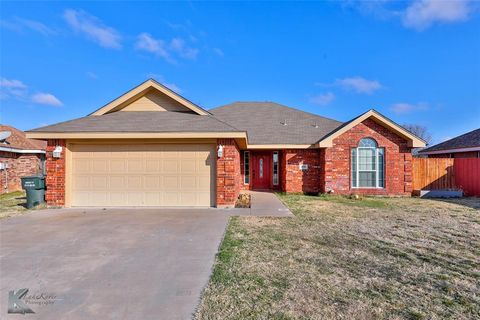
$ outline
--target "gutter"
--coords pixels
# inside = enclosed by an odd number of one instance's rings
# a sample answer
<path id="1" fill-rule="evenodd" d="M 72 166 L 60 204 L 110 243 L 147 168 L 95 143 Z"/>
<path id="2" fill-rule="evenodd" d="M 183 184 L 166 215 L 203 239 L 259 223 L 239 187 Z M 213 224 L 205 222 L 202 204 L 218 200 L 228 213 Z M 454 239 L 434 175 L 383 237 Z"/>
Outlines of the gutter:
<path id="1" fill-rule="evenodd" d="M 480 151 L 480 146 L 476 146 L 478 147 L 469 147 L 465 148 L 449 149 L 442 150 L 426 151 L 419 151 L 418 154 L 426 155 L 433 154 L 439 154 L 452 153 L 465 152 L 476 151 Z"/>
<path id="2" fill-rule="evenodd" d="M 23 149 L 19 149 L 4 147 L 0 147 L 0 151 L 10 152 L 14 153 L 29 154 L 44 154 L 47 152 L 44 150 L 33 150 Z"/>

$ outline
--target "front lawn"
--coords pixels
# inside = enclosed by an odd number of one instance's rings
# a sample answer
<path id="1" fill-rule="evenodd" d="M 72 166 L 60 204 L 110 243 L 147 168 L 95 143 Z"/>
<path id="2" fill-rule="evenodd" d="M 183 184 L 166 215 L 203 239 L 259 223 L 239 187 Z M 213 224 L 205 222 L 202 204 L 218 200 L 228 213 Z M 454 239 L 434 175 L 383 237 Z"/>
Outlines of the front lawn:
<path id="1" fill-rule="evenodd" d="M 480 318 L 480 199 L 470 199 L 459 201 L 424 200 L 416 198 L 370 198 L 355 200 L 337 196 L 280 195 L 279 196 L 295 214 L 295 218 L 236 217 L 232 218 L 215 263 L 213 274 L 204 294 L 196 316 L 201 319 L 471 319 Z"/>
<path id="2" fill-rule="evenodd" d="M 3 218 L 28 212 L 25 206 L 26 202 L 26 197 L 24 191 L 9 192 L 11 193 L 0 194 L 0 218 Z"/>

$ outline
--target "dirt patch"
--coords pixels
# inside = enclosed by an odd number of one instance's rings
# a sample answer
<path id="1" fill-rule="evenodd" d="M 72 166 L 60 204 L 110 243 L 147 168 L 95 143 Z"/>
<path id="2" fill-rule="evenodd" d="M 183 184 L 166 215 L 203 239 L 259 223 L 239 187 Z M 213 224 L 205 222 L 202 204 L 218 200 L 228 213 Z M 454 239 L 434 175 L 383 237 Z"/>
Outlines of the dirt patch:
<path id="1" fill-rule="evenodd" d="M 224 257 L 216 260 L 215 271 L 220 270 L 221 277 L 213 277 L 205 292 L 197 315 L 199 319 L 436 319 L 471 319 L 480 317 L 480 214 L 478 198 L 442 201 L 413 198 L 375 198 L 353 199 L 335 196 L 278 195 L 297 217 L 289 219 L 244 217 L 233 218 L 222 247 Z"/>

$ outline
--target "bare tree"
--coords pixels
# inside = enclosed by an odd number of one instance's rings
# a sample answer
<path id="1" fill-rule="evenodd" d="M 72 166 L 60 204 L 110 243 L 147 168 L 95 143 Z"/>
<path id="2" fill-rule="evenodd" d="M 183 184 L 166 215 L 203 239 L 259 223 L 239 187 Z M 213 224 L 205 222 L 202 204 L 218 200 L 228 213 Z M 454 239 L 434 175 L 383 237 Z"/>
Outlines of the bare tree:
<path id="1" fill-rule="evenodd" d="M 403 127 L 412 133 L 421 138 L 427 142 L 429 145 L 432 139 L 432 136 L 426 127 L 421 125 L 415 124 L 403 124 Z"/>

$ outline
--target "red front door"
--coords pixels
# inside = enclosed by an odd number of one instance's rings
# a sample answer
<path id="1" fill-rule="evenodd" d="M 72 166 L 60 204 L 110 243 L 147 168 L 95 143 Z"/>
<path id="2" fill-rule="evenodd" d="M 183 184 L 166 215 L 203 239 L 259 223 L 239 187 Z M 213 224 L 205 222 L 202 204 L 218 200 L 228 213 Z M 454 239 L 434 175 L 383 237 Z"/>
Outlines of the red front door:
<path id="1" fill-rule="evenodd" d="M 271 170 L 270 166 L 271 160 L 270 153 L 259 153 L 253 155 L 253 172 L 252 170 L 253 178 L 253 189 L 270 189 L 271 174 Z"/>

